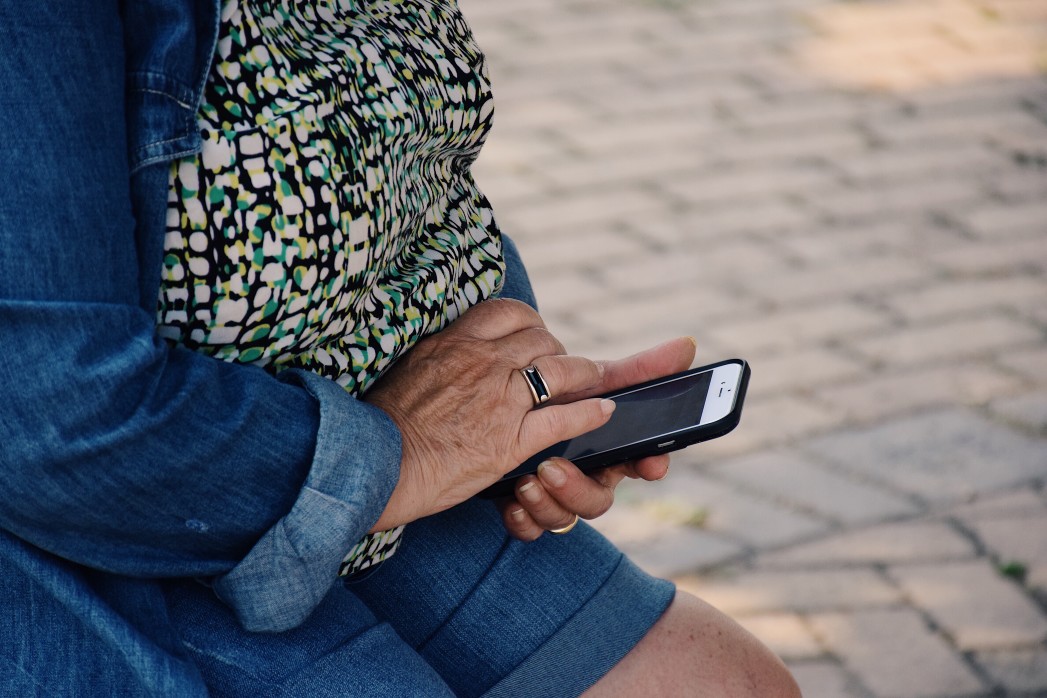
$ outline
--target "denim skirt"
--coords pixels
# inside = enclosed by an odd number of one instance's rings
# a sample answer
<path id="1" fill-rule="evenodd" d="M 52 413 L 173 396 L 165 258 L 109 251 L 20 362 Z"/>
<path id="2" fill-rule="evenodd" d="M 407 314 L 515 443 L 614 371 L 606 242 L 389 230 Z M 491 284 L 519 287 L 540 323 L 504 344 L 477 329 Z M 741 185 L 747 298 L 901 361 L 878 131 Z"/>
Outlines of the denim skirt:
<path id="1" fill-rule="evenodd" d="M 644 574 L 601 535 L 583 522 L 567 535 L 546 534 L 532 544 L 509 539 L 492 503 L 477 499 L 408 526 L 400 551 L 361 579 L 336 585 L 308 620 L 288 633 L 248 634 L 207 588 L 189 581 L 167 585 L 168 610 L 186 648 L 214 696 L 517 696 L 561 698 L 578 695 L 604 675 L 641 639 L 668 606 L 674 594 L 673 584 Z"/>

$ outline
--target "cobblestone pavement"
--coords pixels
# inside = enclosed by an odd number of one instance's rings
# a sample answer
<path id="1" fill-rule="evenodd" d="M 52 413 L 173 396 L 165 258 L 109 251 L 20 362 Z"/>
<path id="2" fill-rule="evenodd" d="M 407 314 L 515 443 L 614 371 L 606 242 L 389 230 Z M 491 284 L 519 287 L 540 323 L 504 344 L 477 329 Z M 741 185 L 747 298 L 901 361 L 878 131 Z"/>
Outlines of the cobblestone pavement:
<path id="1" fill-rule="evenodd" d="M 668 575 L 736 617 L 787 660 L 808 696 L 1047 696 L 1047 136 L 1047 0 L 462 0 L 462 5 L 489 57 L 498 103 L 495 132 L 475 172 L 527 260 L 548 323 L 575 352 L 597 357 L 622 355 L 667 337 L 694 334 L 703 360 L 741 356 L 752 361 L 753 377 L 745 417 L 735 434 L 679 453 L 666 482 L 624 488 L 616 508 L 596 524 L 650 570 Z"/>

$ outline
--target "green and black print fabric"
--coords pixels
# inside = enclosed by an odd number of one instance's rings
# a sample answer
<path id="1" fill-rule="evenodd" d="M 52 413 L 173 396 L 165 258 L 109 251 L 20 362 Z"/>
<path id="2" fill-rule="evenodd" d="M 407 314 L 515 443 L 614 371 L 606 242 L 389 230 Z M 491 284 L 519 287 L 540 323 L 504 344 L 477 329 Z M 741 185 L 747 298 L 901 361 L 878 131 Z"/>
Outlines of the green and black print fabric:
<path id="1" fill-rule="evenodd" d="M 444 327 L 469 307 L 491 296 L 502 283 L 501 241 L 488 203 L 469 173 L 489 129 L 493 107 L 484 61 L 453 0 L 227 0 L 223 7 L 218 47 L 198 115 L 203 152 L 172 164 L 163 278 L 158 305 L 159 332 L 168 340 L 224 360 L 258 364 L 274 372 L 295 366 L 323 374 L 358 396 L 417 340 Z M 391 554 L 400 538 L 399 531 L 370 536 L 355 547 L 342 572 L 359 570 Z"/>

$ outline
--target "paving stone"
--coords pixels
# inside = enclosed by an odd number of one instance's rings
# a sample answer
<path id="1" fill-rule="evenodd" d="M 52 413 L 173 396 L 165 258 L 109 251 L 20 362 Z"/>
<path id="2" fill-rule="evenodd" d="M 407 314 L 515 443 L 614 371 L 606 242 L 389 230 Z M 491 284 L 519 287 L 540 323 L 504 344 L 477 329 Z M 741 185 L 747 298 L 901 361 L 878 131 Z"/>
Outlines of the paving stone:
<path id="1" fill-rule="evenodd" d="M 1031 201 L 1021 203 L 993 204 L 979 208 L 958 218 L 970 230 L 980 237 L 996 240 L 1006 237 L 1023 236 L 1047 233 L 1047 203 Z"/>
<path id="2" fill-rule="evenodd" d="M 781 611 L 788 611 L 801 613 L 842 609 L 855 609 L 894 605 L 902 600 L 900 592 L 877 572 L 867 568 L 837 569 L 830 568 L 815 570 L 754 570 L 727 572 L 709 576 L 683 577 L 676 580 L 680 587 L 702 598 L 730 615 L 755 615 Z"/>
<path id="3" fill-rule="evenodd" d="M 813 440 L 807 448 L 841 466 L 932 501 L 957 501 L 982 492 L 1018 484 L 1047 474 L 1047 449 L 1042 441 L 989 421 L 967 410 L 950 409 L 892 421 L 875 427 L 844 432 Z"/>
<path id="4" fill-rule="evenodd" d="M 618 187 L 639 182 L 648 182 L 656 188 L 665 179 L 678 177 L 693 169 L 698 145 L 688 147 L 677 138 L 673 138 L 674 147 L 666 147 L 663 139 L 661 148 L 649 147 L 623 152 L 620 148 L 608 153 L 599 152 L 588 158 L 575 155 L 546 163 L 537 173 L 552 190 L 563 192 L 592 190 L 597 188 Z M 705 133 L 692 124 L 690 140 L 699 142 Z"/>
<path id="5" fill-rule="evenodd" d="M 966 178 L 955 178 L 920 179 L 917 187 L 914 182 L 892 181 L 871 187 L 841 187 L 833 191 L 825 190 L 815 192 L 818 196 L 810 196 L 808 200 L 815 209 L 836 220 L 849 221 L 882 217 L 886 211 L 893 215 L 913 211 L 944 212 L 984 195 L 984 188 L 980 182 Z"/>
<path id="6" fill-rule="evenodd" d="M 934 177 L 936 175 L 951 175 L 957 171 L 972 168 L 999 170 L 1012 164 L 1009 160 L 983 143 L 971 142 L 957 145 L 930 144 L 926 147 L 914 146 L 899 148 L 882 148 L 869 151 L 843 161 L 839 164 L 850 180 L 865 185 L 890 180 Z"/>
<path id="7" fill-rule="evenodd" d="M 745 550 L 738 543 L 692 526 L 686 526 L 654 516 L 647 511 L 627 506 L 616 506 L 603 516 L 591 522 L 594 527 L 606 536 L 643 569 L 656 576 L 667 577 L 692 572 L 698 569 L 718 564 L 739 556 Z"/>
<path id="8" fill-rule="evenodd" d="M 871 694 L 850 674 L 836 662 L 828 660 L 816 661 L 788 662 L 787 666 L 800 688 L 802 695 L 814 698 L 820 697 L 833 698 L 870 698 Z"/>
<path id="9" fill-rule="evenodd" d="M 850 266 L 855 260 L 884 257 L 888 259 L 903 258 L 920 258 L 932 251 L 940 251 L 962 240 L 961 233 L 938 222 L 929 221 L 920 213 L 852 223 L 835 223 L 792 227 L 784 234 L 778 233 L 774 239 L 787 250 L 790 255 L 811 268 L 843 264 Z M 888 292 L 892 289 L 887 286 L 884 290 Z"/>
<path id="10" fill-rule="evenodd" d="M 870 422 L 926 408 L 962 405 L 981 405 L 999 396 L 1015 394 L 1023 388 L 1022 381 L 1006 372 L 983 362 L 953 362 L 934 368 L 881 369 L 858 379 L 839 382 L 815 389 L 813 395 L 819 402 L 831 406 L 856 422 Z"/>
<path id="11" fill-rule="evenodd" d="M 608 159 L 612 161 L 634 159 L 639 155 L 652 149 L 662 152 L 670 152 L 669 143 L 678 145 L 677 150 L 689 154 L 692 170 L 701 162 L 689 145 L 693 143 L 695 148 L 706 137 L 716 124 L 709 124 L 712 117 L 699 113 L 664 113 L 653 121 L 658 128 L 650 128 L 651 120 L 640 121 L 616 111 L 613 117 L 589 124 L 586 129 L 572 129 L 565 131 L 563 135 L 570 152 L 578 153 L 581 159 L 597 163 Z M 549 173 L 559 181 L 569 183 L 563 173 Z M 580 182 L 572 182 L 576 187 Z"/>
<path id="12" fill-rule="evenodd" d="M 620 216 L 639 211 L 656 211 L 664 207 L 665 202 L 655 195 L 631 187 L 626 189 L 605 191 L 552 199 L 548 197 L 499 211 L 499 220 L 504 230 L 512 231 L 513 238 L 523 242 L 526 234 L 537 237 L 557 233 L 549 231 L 565 231 L 577 226 L 592 228 L 610 224 Z"/>
<path id="13" fill-rule="evenodd" d="M 791 228 L 808 228 L 813 225 L 811 215 L 794 203 L 773 199 L 750 200 L 744 208 L 734 205 L 710 207 L 675 209 L 657 214 L 626 214 L 617 221 L 621 229 L 639 238 L 659 245 L 663 252 L 684 251 L 693 255 L 700 254 L 708 244 L 737 239 L 744 235 L 766 233 L 776 234 Z"/>
<path id="14" fill-rule="evenodd" d="M 755 547 L 775 546 L 806 538 L 827 530 L 829 524 L 807 514 L 780 505 L 770 500 L 747 494 L 685 467 L 673 467 L 669 476 L 660 482 L 625 482 L 618 488 L 617 506 L 630 506 L 632 502 L 642 498 L 642 507 L 656 515 L 669 520 L 686 521 L 698 518 L 703 529 Z"/>
<path id="15" fill-rule="evenodd" d="M 752 293 L 787 308 L 793 308 L 803 302 L 831 299 L 837 301 L 842 298 L 870 295 L 886 289 L 896 289 L 926 281 L 930 275 L 930 270 L 919 261 L 900 255 L 891 254 L 864 258 L 847 264 L 816 266 L 750 280 L 742 278 L 742 283 L 751 284 Z"/>
<path id="16" fill-rule="evenodd" d="M 1030 487 L 1024 487 L 1017 490 L 1000 493 L 992 493 L 976 497 L 973 501 L 949 508 L 942 514 L 968 522 L 984 520 L 1047 516 L 1047 503 L 1041 493 Z"/>
<path id="17" fill-rule="evenodd" d="M 926 625 L 916 612 L 909 610 L 882 609 L 843 613 L 818 614 L 809 619 L 814 631 L 859 679 L 881 698 L 954 698 L 983 692 L 987 687 L 949 646 Z"/>
<path id="18" fill-rule="evenodd" d="M 729 169 L 724 167 L 713 168 L 698 175 L 668 178 L 662 185 L 665 190 L 687 203 L 697 205 L 726 201 L 744 204 L 755 196 L 765 196 L 769 194 L 789 195 L 813 188 L 820 188 L 838 181 L 837 175 L 820 163 L 796 162 L 785 162 L 767 166 L 758 164 L 744 165 Z"/>
<path id="19" fill-rule="evenodd" d="M 541 310 L 545 314 L 546 309 L 551 309 L 554 313 L 573 309 L 578 306 L 595 303 L 606 303 L 610 294 L 605 285 L 576 270 L 548 269 L 536 266 L 534 271 L 528 273 Z"/>
<path id="20" fill-rule="evenodd" d="M 989 184 L 989 190 L 1000 199 L 1011 202 L 1037 201 L 1047 195 L 1047 168 L 1036 169 L 1024 168 L 1020 170 L 1001 173 Z M 1043 161 L 1045 157 L 1042 134 L 1037 134 L 1025 140 L 1015 139 L 1014 143 L 1004 145 L 1015 158 L 1033 161 Z"/>
<path id="21" fill-rule="evenodd" d="M 1010 130 L 1021 131 L 1026 129 L 1043 130 L 1042 126 L 1030 115 L 1017 110 L 1003 114 L 962 114 L 940 119 L 925 119 L 913 118 L 898 120 L 886 120 L 869 125 L 879 139 L 894 147 L 933 142 L 964 141 L 985 141 L 995 133 Z"/>
<path id="22" fill-rule="evenodd" d="M 1028 386 L 1047 386 L 1047 346 L 1039 346 L 1026 349 L 1006 352 L 1000 355 L 997 360 L 1004 366 L 1021 374 L 1028 382 Z"/>
<path id="23" fill-rule="evenodd" d="M 1003 564 L 1018 563 L 1027 568 L 1028 574 L 1026 581 L 1032 586 L 1047 587 L 1047 580 L 1044 576 L 1047 571 L 1047 514 L 1041 511 L 1027 515 L 1013 514 L 1008 518 L 998 518 L 970 520 L 966 523 L 991 553 Z"/>
<path id="24" fill-rule="evenodd" d="M 862 524 L 918 512 L 918 507 L 906 499 L 879 487 L 813 464 L 803 454 L 793 451 L 772 451 L 727 461 L 709 470 L 727 480 L 743 483 L 748 487 L 761 491 L 767 496 L 848 524 Z"/>
<path id="25" fill-rule="evenodd" d="M 760 104 L 748 104 L 741 108 L 736 108 L 741 125 L 752 130 L 763 130 L 771 128 L 788 129 L 793 132 L 814 129 L 826 124 L 833 126 L 839 123 L 854 123 L 869 109 L 869 104 L 848 95 L 832 92 L 824 92 L 818 95 L 809 95 L 803 100 L 778 100 L 771 102 L 764 101 Z"/>
<path id="26" fill-rule="evenodd" d="M 528 172 L 505 162 L 493 162 L 474 171 L 474 175 L 482 190 L 498 212 L 507 207 L 524 205 L 546 194 L 541 182 Z"/>
<path id="27" fill-rule="evenodd" d="M 990 407 L 993 413 L 1013 423 L 1021 425 L 1028 429 L 1047 435 L 1047 392 L 1036 392 L 1010 398 L 1002 399 L 993 402 Z"/>
<path id="28" fill-rule="evenodd" d="M 633 259 L 648 252 L 644 246 L 637 241 L 611 231 L 589 231 L 578 228 L 569 235 L 549 236 L 527 236 L 518 241 L 518 246 L 522 256 L 529 260 L 528 263 L 546 272 L 570 270 L 581 264 L 605 264 L 617 259 Z"/>
<path id="29" fill-rule="evenodd" d="M 1036 605 L 1012 582 L 1001 576 L 986 560 L 910 566 L 896 566 L 889 569 L 890 576 L 898 581 L 917 607 L 927 611 L 943 628 L 961 650 L 1004 648 L 1047 641 L 1047 620 Z"/>
<path id="30" fill-rule="evenodd" d="M 1040 488 L 1047 472 L 1041 393 L 1047 389 L 1047 304 L 1043 303 L 1047 256 L 1042 202 L 1047 201 L 1047 95 L 1031 61 L 1047 30 L 1043 0 L 945 0 L 899 3 L 768 0 L 635 2 L 631 0 L 531 0 L 525 14 L 506 0 L 462 0 L 488 58 L 499 103 L 494 132 L 474 172 L 497 208 L 499 225 L 522 246 L 549 324 L 572 348 L 596 357 L 630 353 L 670 334 L 694 333 L 708 358 L 738 354 L 754 361 L 754 381 L 742 425 L 730 435 L 676 455 L 672 472 L 709 472 L 715 485 L 660 509 L 643 495 L 628 497 L 597 523 L 647 568 L 661 575 L 689 572 L 753 557 L 755 568 L 712 589 L 736 607 L 785 655 L 809 696 L 1023 696 L 1047 693 L 1042 644 L 968 655 L 995 684 L 983 684 L 922 618 L 903 608 L 900 589 L 871 565 L 919 565 L 978 559 L 985 570 L 998 562 L 1025 561 L 1027 589 L 1047 595 L 1047 517 Z M 820 633 L 830 654 L 817 656 L 803 612 L 854 635 Z M 677 513 L 708 506 L 713 531 L 682 524 Z M 924 520 L 853 530 L 860 524 L 916 514 L 921 499 L 930 504 Z M 992 581 L 989 602 L 1019 589 L 1007 580 Z M 934 617 L 945 631 L 964 625 L 940 608 Z M 776 452 L 737 458 L 781 443 L 792 446 L 783 460 Z"/>
<path id="31" fill-rule="evenodd" d="M 732 295 L 722 290 L 691 285 L 683 292 L 664 291 L 660 293 L 653 292 L 644 299 L 616 301 L 606 290 L 603 297 L 588 302 L 576 301 L 572 295 L 563 295 L 553 298 L 543 306 L 572 312 L 577 323 L 595 335 L 611 335 L 639 337 L 650 343 L 677 336 L 691 335 L 696 337 L 701 356 L 711 357 L 710 338 L 705 334 L 710 322 L 728 315 L 749 314 L 757 312 L 755 303 Z"/>
<path id="32" fill-rule="evenodd" d="M 814 215 L 796 203 L 774 196 L 768 197 L 756 197 L 747 201 L 745 206 L 739 206 L 735 203 L 686 207 L 673 211 L 671 218 L 665 219 L 671 228 L 672 236 L 662 235 L 667 243 L 678 243 L 688 249 L 700 251 L 706 242 L 733 238 L 739 234 L 757 232 L 777 235 L 786 230 L 814 228 Z M 624 224 L 641 235 L 647 234 L 651 228 L 659 226 L 659 220 L 647 214 L 630 215 L 620 218 Z"/>
<path id="33" fill-rule="evenodd" d="M 723 133 L 714 141 L 710 141 L 708 155 L 710 162 L 725 166 L 756 162 L 769 163 L 793 161 L 799 158 L 824 158 L 828 159 L 845 158 L 864 150 L 868 144 L 866 136 L 856 128 L 848 126 L 839 126 L 834 128 L 813 130 L 785 134 L 771 130 L 748 132 Z"/>
<path id="34" fill-rule="evenodd" d="M 735 430 L 726 436 L 702 444 L 697 451 L 704 458 L 720 458 L 774 445 L 786 444 L 798 439 L 827 431 L 842 424 L 845 416 L 801 395 L 787 395 L 762 399 L 757 386 L 747 399 L 741 422 Z M 727 347 L 724 355 L 740 355 L 742 347 Z"/>
<path id="35" fill-rule="evenodd" d="M 620 260 L 593 269 L 594 277 L 623 294 L 634 294 L 636 302 L 669 290 L 680 291 L 701 290 L 703 281 L 696 272 L 693 256 L 670 250 L 654 252 L 636 258 Z"/>
<path id="36" fill-rule="evenodd" d="M 766 357 L 749 354 L 751 367 L 757 374 L 757 378 L 762 394 L 770 394 L 778 391 L 797 390 L 807 391 L 824 385 L 858 377 L 869 369 L 866 365 L 831 349 L 819 347 L 809 348 L 801 348 L 780 354 L 772 354 Z"/>
<path id="37" fill-rule="evenodd" d="M 743 347 L 750 353 L 791 350 L 800 347 L 823 342 L 848 335 L 883 331 L 889 326 L 890 318 L 881 311 L 852 302 L 837 301 L 816 306 L 781 312 L 768 316 L 731 323 L 721 323 L 711 330 L 712 337 L 724 345 Z"/>
<path id="38" fill-rule="evenodd" d="M 1029 95 L 1029 81 L 1019 77 L 1001 78 L 990 83 L 979 84 L 975 90 L 966 84 L 949 84 L 930 86 L 923 90 L 904 95 L 904 100 L 920 118 L 933 119 L 947 117 L 957 113 L 992 114 L 1021 108 L 1022 103 Z"/>
<path id="39" fill-rule="evenodd" d="M 944 523 L 931 521 L 915 521 L 884 524 L 862 529 L 847 530 L 825 539 L 796 545 L 786 549 L 762 554 L 759 564 L 768 567 L 824 566 L 846 564 L 873 564 L 912 563 L 968 559 L 977 555 L 974 546 L 954 529 Z"/>
<path id="40" fill-rule="evenodd" d="M 975 653 L 975 660 L 991 677 L 1007 689 L 1012 691 L 1040 695 L 1047 693 L 1047 649 L 1040 647 L 994 652 Z"/>
<path id="41" fill-rule="evenodd" d="M 737 622 L 768 646 L 776 655 L 784 660 L 815 658 L 824 653 L 817 641 L 798 616 L 790 613 L 774 613 L 737 617 Z"/>
<path id="42" fill-rule="evenodd" d="M 1008 273 L 1028 269 L 1040 274 L 1047 266 L 1047 236 L 1041 236 L 1002 241 L 975 240 L 958 247 L 930 255 L 930 260 L 950 272 L 958 274 L 987 274 Z"/>
<path id="43" fill-rule="evenodd" d="M 651 254 L 599 265 L 591 265 L 598 278 L 606 279 L 609 286 L 624 294 L 634 294 L 634 300 L 639 301 L 646 295 L 649 302 L 657 301 L 657 290 L 675 287 L 702 289 L 716 285 L 721 293 L 733 289 L 735 278 L 734 273 L 739 268 L 750 268 L 767 273 L 780 271 L 785 263 L 770 245 L 761 241 L 735 241 L 702 247 L 701 243 L 692 245 L 686 241 L 667 250 L 656 250 L 640 233 L 634 237 L 651 249 Z M 704 305 L 696 305 L 692 312 L 702 312 Z"/>
<path id="44" fill-rule="evenodd" d="M 813 5 L 805 15 L 822 28 L 824 35 L 849 41 L 860 40 L 874 45 L 899 35 L 918 38 L 936 34 L 938 26 L 947 22 L 951 25 L 969 18 L 979 19 L 974 9 L 956 2 L 945 2 L 932 5 L 922 4 L 910 4 L 885 6 Z"/>
<path id="45" fill-rule="evenodd" d="M 618 544 L 621 550 L 642 569 L 654 576 L 664 578 L 713 566 L 735 558 L 741 553 L 736 544 L 697 530 L 682 528 L 674 528 L 655 538 L 644 542 L 632 542 Z"/>
<path id="46" fill-rule="evenodd" d="M 905 293 L 893 294 L 883 299 L 893 311 L 911 321 L 924 321 L 941 317 L 977 313 L 990 309 L 1002 310 L 1030 300 L 1041 301 L 1047 297 L 1047 280 L 1035 277 L 1012 277 L 1001 278 L 951 279 L 934 285 Z"/>
<path id="47" fill-rule="evenodd" d="M 1042 332 L 1029 324 L 994 314 L 985 317 L 961 318 L 883 332 L 872 338 L 862 337 L 849 341 L 855 351 L 874 360 L 900 366 L 967 358 L 1018 346 L 1033 344 L 1041 340 Z"/>
<path id="48" fill-rule="evenodd" d="M 721 288 L 731 288 L 738 276 L 739 270 L 744 269 L 747 274 L 759 275 L 779 272 L 788 267 L 788 263 L 776 248 L 766 241 L 739 235 L 735 235 L 718 243 L 693 246 L 686 244 L 669 252 L 679 255 L 690 264 L 692 284 L 716 285 Z"/>

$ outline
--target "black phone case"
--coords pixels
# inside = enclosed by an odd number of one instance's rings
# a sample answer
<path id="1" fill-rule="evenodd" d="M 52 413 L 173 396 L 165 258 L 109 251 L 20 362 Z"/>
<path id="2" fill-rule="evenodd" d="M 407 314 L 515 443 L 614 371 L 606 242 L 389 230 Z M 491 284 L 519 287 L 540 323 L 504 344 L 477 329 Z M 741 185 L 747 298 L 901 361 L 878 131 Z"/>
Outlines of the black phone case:
<path id="1" fill-rule="evenodd" d="M 686 371 L 663 378 L 650 381 L 607 393 L 601 397 L 611 399 L 618 395 L 661 383 L 670 378 L 704 372 L 726 364 L 742 362 L 743 369 L 733 408 L 727 416 L 708 425 L 694 427 L 673 437 L 672 443 L 667 445 L 663 438 L 656 438 L 596 454 L 576 458 L 573 462 L 580 470 L 589 471 L 644 457 L 680 450 L 688 446 L 722 436 L 733 430 L 739 423 L 751 371 L 747 361 L 736 359 L 729 359 Z M 493 485 L 479 493 L 479 497 L 490 498 L 510 495 L 518 478 L 536 471 L 543 459 L 544 451 L 529 459 Z"/>

